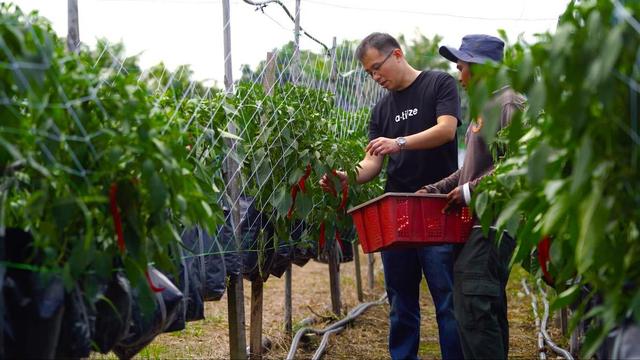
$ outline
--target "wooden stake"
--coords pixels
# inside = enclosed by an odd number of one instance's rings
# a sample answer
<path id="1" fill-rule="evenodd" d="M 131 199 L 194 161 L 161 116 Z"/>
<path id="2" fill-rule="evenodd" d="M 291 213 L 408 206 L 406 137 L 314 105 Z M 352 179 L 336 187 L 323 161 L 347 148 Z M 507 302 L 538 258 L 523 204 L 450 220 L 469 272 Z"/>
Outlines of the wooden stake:
<path id="1" fill-rule="evenodd" d="M 292 267 L 290 263 L 285 273 L 285 284 L 284 319 L 284 327 L 286 336 L 291 337 L 293 336 L 292 329 Z"/>
<path id="2" fill-rule="evenodd" d="M 338 257 L 337 248 L 337 241 L 333 240 L 327 242 L 328 252 L 329 273 L 332 308 L 332 310 L 337 317 L 340 317 L 341 313 L 341 304 L 340 281 L 340 265 Z"/>
<path id="3" fill-rule="evenodd" d="M 374 269 L 375 259 L 373 254 L 368 254 L 368 280 L 369 290 L 373 292 L 374 286 Z"/>
<path id="4" fill-rule="evenodd" d="M 250 318 L 251 316 L 250 331 L 250 350 L 249 359 L 256 360 L 262 359 L 262 327 L 263 305 L 263 283 L 262 278 L 251 282 L 251 311 Z"/>
<path id="5" fill-rule="evenodd" d="M 359 302 L 363 302 L 364 298 L 362 285 L 361 270 L 360 264 L 359 249 L 358 244 L 354 242 L 352 245 L 354 257 L 355 274 L 356 280 L 357 296 Z"/>
<path id="6" fill-rule="evenodd" d="M 228 313 L 230 358 L 243 360 L 247 358 L 246 346 L 243 279 L 241 274 L 230 276 L 229 288 L 227 292 L 228 298 Z M 227 161 L 225 174 L 226 180 L 229 185 L 228 195 L 230 199 L 232 223 L 234 231 L 235 243 L 235 250 L 239 252 L 242 236 L 242 231 L 240 227 L 240 213 L 237 205 L 240 194 L 238 177 L 239 171 L 239 164 L 235 163 L 234 156 L 229 156 Z M 222 0 L 223 14 L 223 27 L 224 49 L 225 72 L 224 83 L 227 96 L 231 96 L 234 92 L 232 71 L 231 52 L 230 11 L 229 0 Z M 227 146 L 233 151 L 235 151 L 236 140 L 227 139 Z M 227 128 L 232 135 L 237 133 L 235 125 L 230 121 Z"/>
<path id="7" fill-rule="evenodd" d="M 75 53 L 78 49 L 80 44 L 79 35 L 79 25 L 78 4 L 78 0 L 68 0 L 68 23 L 67 46 L 68 50 Z"/>

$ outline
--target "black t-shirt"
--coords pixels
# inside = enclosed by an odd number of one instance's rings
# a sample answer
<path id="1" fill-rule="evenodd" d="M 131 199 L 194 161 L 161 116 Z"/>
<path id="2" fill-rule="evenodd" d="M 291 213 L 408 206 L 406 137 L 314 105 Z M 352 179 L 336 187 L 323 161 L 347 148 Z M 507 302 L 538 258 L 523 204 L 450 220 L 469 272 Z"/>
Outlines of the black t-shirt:
<path id="1" fill-rule="evenodd" d="M 449 74 L 438 71 L 423 71 L 408 88 L 401 91 L 391 91 L 380 100 L 373 109 L 369 129 L 369 136 L 370 140 L 380 137 L 395 138 L 419 133 L 437 124 L 437 117 L 444 115 L 450 115 L 456 117 L 460 127 L 460 102 L 455 79 Z M 457 138 L 438 147 L 426 150 L 404 150 L 399 153 L 389 155 L 387 170 L 387 182 L 385 192 L 414 192 L 424 185 L 433 183 L 449 175 L 458 169 Z"/>

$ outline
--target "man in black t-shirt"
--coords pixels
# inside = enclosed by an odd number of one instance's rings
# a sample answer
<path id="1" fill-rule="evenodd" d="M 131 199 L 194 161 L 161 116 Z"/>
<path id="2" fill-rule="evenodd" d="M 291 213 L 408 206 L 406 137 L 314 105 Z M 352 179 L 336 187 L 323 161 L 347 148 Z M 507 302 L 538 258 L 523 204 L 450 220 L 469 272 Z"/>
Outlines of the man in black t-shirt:
<path id="1" fill-rule="evenodd" d="M 385 192 L 414 192 L 426 183 L 437 181 L 457 170 L 456 128 L 460 125 L 459 117 L 460 105 L 455 79 L 444 72 L 416 70 L 408 64 L 397 41 L 388 34 L 373 33 L 363 40 L 356 51 L 358 58 L 369 75 L 381 86 L 390 92 L 374 106 L 370 123 L 369 133 L 370 141 L 365 150 L 365 156 L 358 166 L 357 183 L 369 182 L 380 173 L 385 155 L 389 155 Z M 382 251 L 386 289 L 391 307 L 390 316 L 389 351 L 393 359 L 417 359 L 420 336 L 420 313 L 419 300 L 420 284 L 424 273 L 434 302 L 439 331 L 440 346 L 443 359 L 457 359 L 462 358 L 457 326 L 454 316 L 452 294 L 453 262 L 453 249 L 451 244 L 408 249 Z M 327 189 L 330 185 L 329 180 L 324 176 L 320 184 Z M 343 182 L 347 181 L 346 173 L 338 171 L 338 175 Z"/>

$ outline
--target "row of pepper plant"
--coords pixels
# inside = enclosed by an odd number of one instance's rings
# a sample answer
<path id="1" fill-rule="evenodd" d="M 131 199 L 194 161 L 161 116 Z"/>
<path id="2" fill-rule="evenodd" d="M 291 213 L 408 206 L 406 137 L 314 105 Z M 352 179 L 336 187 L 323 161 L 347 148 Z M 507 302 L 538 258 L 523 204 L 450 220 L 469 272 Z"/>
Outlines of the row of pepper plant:
<path id="1" fill-rule="evenodd" d="M 95 301 L 100 283 L 108 282 L 114 270 L 122 269 L 135 287 L 148 290 L 154 288 L 147 278 L 147 264 L 152 263 L 163 269 L 174 269 L 180 228 L 197 223 L 213 232 L 222 219 L 220 206 L 205 192 L 211 181 L 185 175 L 198 172 L 198 166 L 185 147 L 188 139 L 176 123 L 168 123 L 164 115 L 154 108 L 154 100 L 146 84 L 138 81 L 141 71 L 134 58 L 125 59 L 106 43 L 101 43 L 93 50 L 83 48 L 77 53 L 67 52 L 63 39 L 56 36 L 48 22 L 35 14 L 24 14 L 17 7 L 3 4 L 0 10 L 0 75 L 2 103 L 0 107 L 0 170 L 3 187 L 1 207 L 3 226 L 25 229 L 33 235 L 34 241 L 29 260 L 31 268 L 47 276 L 62 276 L 67 289 L 80 284 L 88 298 Z M 149 301 L 150 290 L 143 293 Z"/>
<path id="2" fill-rule="evenodd" d="M 474 209 L 486 229 L 495 219 L 498 227 L 516 235 L 518 242 L 514 261 L 527 262 L 541 240 L 550 245 L 546 279 L 554 284 L 556 291 L 553 309 L 573 306 L 572 329 L 582 321 L 590 324 L 583 347 L 583 355 L 589 357 L 594 353 L 610 331 L 627 318 L 640 322 L 640 243 L 640 189 L 638 185 L 638 160 L 640 153 L 638 129 L 638 109 L 640 74 L 640 3 L 596 0 L 571 2 L 561 17 L 555 34 L 541 34 L 536 43 L 530 44 L 520 39 L 508 47 L 505 64 L 475 69 L 480 80 L 471 87 L 471 114 L 480 114 L 481 105 L 495 89 L 508 84 L 528 98 L 528 108 L 498 135 L 489 123 L 482 129 L 495 150 L 499 146 L 507 150 L 507 156 L 497 167 L 494 174 L 483 181 L 474 200 Z"/>
<path id="3" fill-rule="evenodd" d="M 136 57 L 124 58 L 122 46 L 99 42 L 94 50 L 83 46 L 77 53 L 66 51 L 64 40 L 58 37 L 46 20 L 34 13 L 27 15 L 11 4 L 0 6 L 0 174 L 0 231 L 8 227 L 25 229 L 33 235 L 32 255 L 27 264 L 7 264 L 41 272 L 45 276 L 61 276 L 68 289 L 79 285 L 93 302 L 98 295 L 98 284 L 109 281 L 114 271 L 123 271 L 148 301 L 154 287 L 146 276 L 150 262 L 165 271 L 175 271 L 181 229 L 198 224 L 212 234 L 224 220 L 221 204 L 225 187 L 223 160 L 230 156 L 241 164 L 243 192 L 254 197 L 260 211 L 277 214 L 273 219 L 278 239 L 291 240 L 288 231 L 295 220 L 308 224 L 302 242 L 313 247 L 325 236 L 329 242 L 351 227 L 346 207 L 381 192 L 379 185 L 344 190 L 336 180 L 336 194 L 323 194 L 318 185 L 319 176 L 337 169 L 349 169 L 351 178 L 366 141 L 366 110 L 353 115 L 357 123 L 349 138 L 337 139 L 334 126 L 349 114 L 335 107 L 330 93 L 293 85 L 278 86 L 270 96 L 254 84 L 241 84 L 231 97 L 165 69 L 162 65 L 145 72 L 138 66 Z M 239 140 L 239 147 L 231 154 L 224 140 L 229 137 Z M 239 130 L 236 136 L 225 131 L 231 121 Z"/>

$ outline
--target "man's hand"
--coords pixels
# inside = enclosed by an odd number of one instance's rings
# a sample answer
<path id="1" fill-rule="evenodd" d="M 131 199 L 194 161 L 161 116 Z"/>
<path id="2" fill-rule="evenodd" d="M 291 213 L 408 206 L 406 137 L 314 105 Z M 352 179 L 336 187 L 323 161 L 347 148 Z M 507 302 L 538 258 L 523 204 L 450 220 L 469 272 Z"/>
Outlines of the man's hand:
<path id="1" fill-rule="evenodd" d="M 432 185 L 425 185 L 415 192 L 418 194 L 427 194 L 429 193 L 434 194 L 438 194 L 439 192 L 437 188 Z"/>
<path id="2" fill-rule="evenodd" d="M 384 137 L 378 137 L 370 142 L 365 149 L 365 152 L 367 152 L 371 155 L 384 155 L 396 153 L 400 152 L 401 150 L 395 139 L 388 138 Z"/>
<path id="3" fill-rule="evenodd" d="M 319 184 L 323 191 L 336 195 L 336 190 L 333 185 L 333 181 L 329 178 L 330 174 L 325 174 L 320 178 Z M 343 171 L 335 171 L 334 176 L 338 177 L 343 187 L 347 185 L 348 180 L 347 173 Z"/>
<path id="4" fill-rule="evenodd" d="M 447 203 L 443 209 L 443 213 L 447 213 L 452 210 L 456 208 L 461 207 L 466 205 L 462 191 L 460 185 L 447 194 Z"/>

